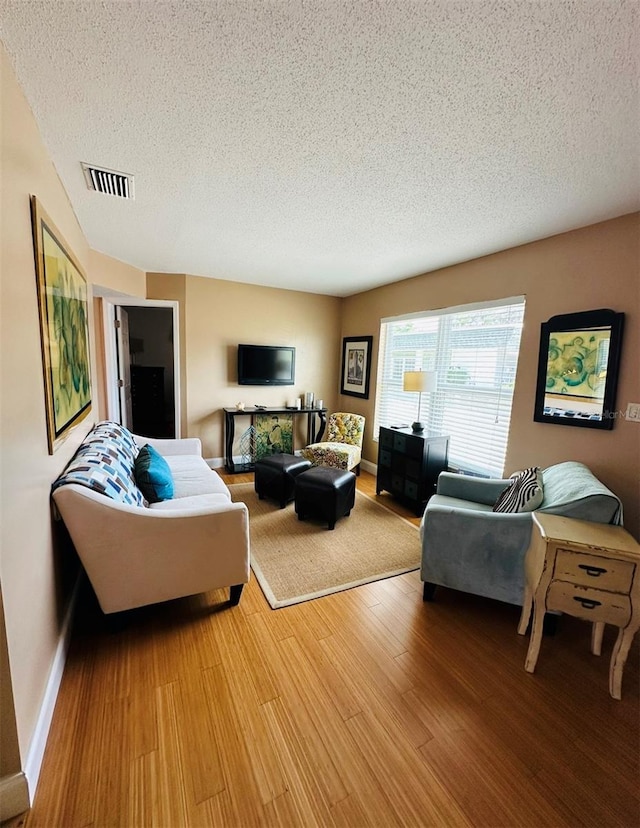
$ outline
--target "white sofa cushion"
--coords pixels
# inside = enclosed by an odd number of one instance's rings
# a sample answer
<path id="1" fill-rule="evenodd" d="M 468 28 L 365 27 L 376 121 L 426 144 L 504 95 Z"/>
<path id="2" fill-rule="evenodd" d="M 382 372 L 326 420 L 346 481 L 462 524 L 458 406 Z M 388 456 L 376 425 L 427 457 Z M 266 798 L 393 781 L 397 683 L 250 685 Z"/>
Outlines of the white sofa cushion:
<path id="1" fill-rule="evenodd" d="M 229 489 L 219 475 L 209 467 L 202 457 L 195 455 L 167 455 L 165 459 L 171 471 L 174 483 L 174 499 L 179 499 L 206 494 L 217 494 L 226 495 L 227 499 L 231 499 Z"/>
<path id="2" fill-rule="evenodd" d="M 149 504 L 149 510 L 162 511 L 184 514 L 191 514 L 208 510 L 212 508 L 228 505 L 230 501 L 229 495 L 221 493 L 209 493 L 170 499 L 155 503 Z"/>

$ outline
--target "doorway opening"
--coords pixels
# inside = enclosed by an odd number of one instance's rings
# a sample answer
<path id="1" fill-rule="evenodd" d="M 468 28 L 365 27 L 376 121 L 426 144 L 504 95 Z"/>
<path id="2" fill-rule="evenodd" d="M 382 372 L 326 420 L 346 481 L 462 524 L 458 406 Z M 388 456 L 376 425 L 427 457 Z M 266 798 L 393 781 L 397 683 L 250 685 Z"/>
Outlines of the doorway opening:
<path id="1" fill-rule="evenodd" d="M 162 438 L 175 438 L 180 436 L 180 396 L 178 316 L 177 302 L 108 297 L 103 300 L 105 335 L 105 380 L 109 418 L 119 422 L 140 436 Z"/>
<path id="2" fill-rule="evenodd" d="M 175 438 L 175 380 L 173 366 L 173 314 L 171 308 L 155 308 L 122 306 L 128 315 L 131 398 L 131 430 L 137 434 L 149 437 Z"/>

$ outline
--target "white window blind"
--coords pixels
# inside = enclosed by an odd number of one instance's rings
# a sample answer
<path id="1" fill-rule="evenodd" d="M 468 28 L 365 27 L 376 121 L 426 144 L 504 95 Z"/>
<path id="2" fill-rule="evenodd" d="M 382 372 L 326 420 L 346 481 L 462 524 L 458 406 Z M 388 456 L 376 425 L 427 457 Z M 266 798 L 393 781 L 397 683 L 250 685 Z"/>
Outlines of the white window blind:
<path id="1" fill-rule="evenodd" d="M 409 425 L 417 419 L 422 421 L 428 435 L 449 435 L 449 467 L 498 478 L 503 475 L 524 309 L 524 297 L 514 297 L 507 300 L 479 305 L 466 306 L 383 320 L 381 324 L 374 433 L 377 437 L 379 426 Z M 422 394 L 419 412 L 419 393 L 403 392 L 403 373 L 413 371 L 437 371 L 437 391 Z"/>

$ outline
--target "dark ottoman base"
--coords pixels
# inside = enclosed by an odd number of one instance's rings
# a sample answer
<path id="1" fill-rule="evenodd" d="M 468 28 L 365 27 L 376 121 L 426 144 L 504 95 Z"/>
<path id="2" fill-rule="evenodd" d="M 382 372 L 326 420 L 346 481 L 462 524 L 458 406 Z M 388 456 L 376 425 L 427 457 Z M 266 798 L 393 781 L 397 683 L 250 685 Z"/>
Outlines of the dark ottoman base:
<path id="1" fill-rule="evenodd" d="M 289 501 L 293 499 L 295 479 L 297 475 L 311 468 L 311 463 L 302 457 L 281 453 L 262 458 L 255 463 L 255 490 L 261 500 L 266 496 L 278 500 L 283 509 Z"/>
<path id="2" fill-rule="evenodd" d="M 354 505 L 355 499 L 356 477 L 352 472 L 328 467 L 317 466 L 305 471 L 295 479 L 295 510 L 300 520 L 304 520 L 307 515 L 311 514 L 322 518 L 327 521 L 329 530 L 334 529 L 336 520 L 343 516 L 348 516 Z"/>

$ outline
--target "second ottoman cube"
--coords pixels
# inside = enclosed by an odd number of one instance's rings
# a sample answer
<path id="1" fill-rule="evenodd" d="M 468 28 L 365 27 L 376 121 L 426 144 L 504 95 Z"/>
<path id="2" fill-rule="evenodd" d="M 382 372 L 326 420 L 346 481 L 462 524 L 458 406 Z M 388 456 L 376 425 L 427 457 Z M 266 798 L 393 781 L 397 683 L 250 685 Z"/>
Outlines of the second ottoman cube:
<path id="1" fill-rule="evenodd" d="M 314 515 L 322 518 L 328 522 L 328 528 L 332 530 L 335 526 L 336 520 L 343 516 L 348 516 L 355 502 L 356 476 L 352 472 L 329 467 L 317 466 L 303 472 L 295 478 L 295 510 L 300 520 L 304 520 L 307 515 Z"/>
<path id="2" fill-rule="evenodd" d="M 284 508 L 288 501 L 293 500 L 295 477 L 311 467 L 311 463 L 303 458 L 289 454 L 282 453 L 264 457 L 256 461 L 254 483 L 256 492 L 261 500 L 266 496 L 280 501 L 280 507 Z"/>

